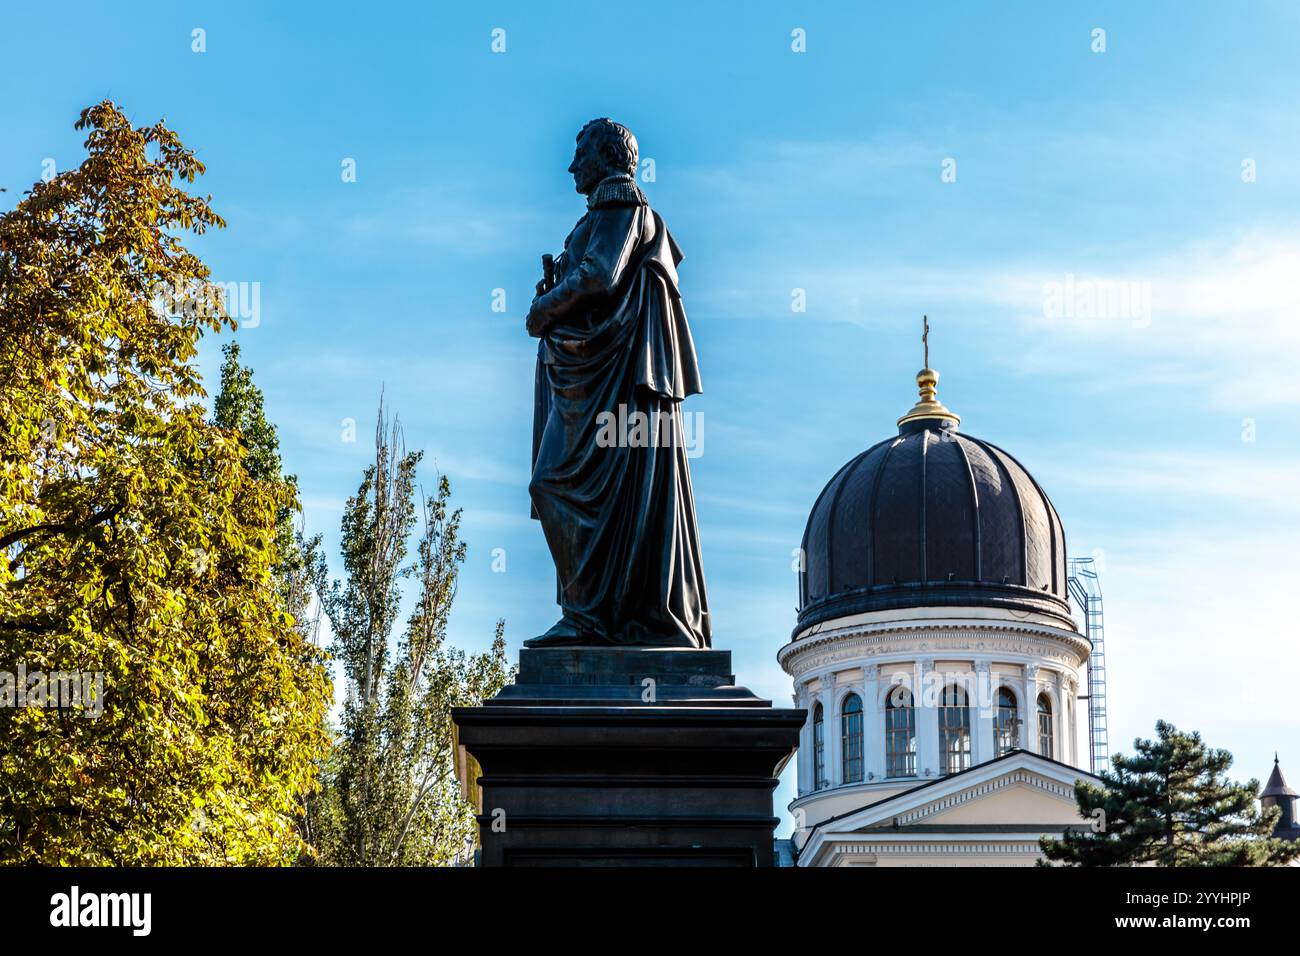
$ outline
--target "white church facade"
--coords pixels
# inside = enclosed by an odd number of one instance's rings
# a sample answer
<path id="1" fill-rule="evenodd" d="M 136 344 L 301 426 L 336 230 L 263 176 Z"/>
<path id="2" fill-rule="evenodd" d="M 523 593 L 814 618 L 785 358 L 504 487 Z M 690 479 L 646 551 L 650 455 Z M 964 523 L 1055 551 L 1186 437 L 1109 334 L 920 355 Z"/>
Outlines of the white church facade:
<path id="1" fill-rule="evenodd" d="M 958 431 L 959 418 L 936 399 L 937 372 L 919 372 L 920 401 L 898 421 L 899 433 L 856 456 L 833 477 L 813 507 L 802 544 L 799 618 L 791 641 L 777 653 L 779 662 L 793 680 L 796 705 L 809 711 L 800 745 L 792 859 L 797 866 L 1031 865 L 1041 858 L 1038 838 L 1092 825 L 1077 814 L 1074 782 L 1087 777 L 1087 729 L 1086 668 L 1091 646 L 1069 614 L 1064 529 L 1052 503 L 1027 470 L 1002 449 Z"/>

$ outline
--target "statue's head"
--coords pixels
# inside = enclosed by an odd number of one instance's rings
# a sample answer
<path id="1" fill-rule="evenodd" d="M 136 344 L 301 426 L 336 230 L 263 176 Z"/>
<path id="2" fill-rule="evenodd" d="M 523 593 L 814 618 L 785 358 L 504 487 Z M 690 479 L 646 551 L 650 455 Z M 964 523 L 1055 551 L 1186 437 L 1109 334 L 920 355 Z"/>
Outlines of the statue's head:
<path id="1" fill-rule="evenodd" d="M 598 118 L 587 123 L 577 136 L 574 159 L 568 170 L 574 177 L 576 190 L 582 194 L 588 194 L 602 180 L 609 176 L 622 173 L 634 175 L 638 161 L 638 147 L 636 139 L 629 129 L 607 118 Z"/>

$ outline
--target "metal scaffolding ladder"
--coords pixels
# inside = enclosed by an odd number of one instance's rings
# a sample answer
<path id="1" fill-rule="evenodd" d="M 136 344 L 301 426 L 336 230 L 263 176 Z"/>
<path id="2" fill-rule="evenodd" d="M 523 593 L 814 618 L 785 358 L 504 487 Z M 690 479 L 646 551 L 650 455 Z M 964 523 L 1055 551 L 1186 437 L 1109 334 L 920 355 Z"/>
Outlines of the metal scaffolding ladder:
<path id="1" fill-rule="evenodd" d="M 1109 768 L 1107 728 L 1104 635 L 1104 620 L 1102 596 L 1094 558 L 1070 558 L 1068 581 L 1069 590 L 1083 617 L 1085 634 L 1092 648 L 1087 664 L 1089 735 L 1090 769 L 1094 774 Z"/>

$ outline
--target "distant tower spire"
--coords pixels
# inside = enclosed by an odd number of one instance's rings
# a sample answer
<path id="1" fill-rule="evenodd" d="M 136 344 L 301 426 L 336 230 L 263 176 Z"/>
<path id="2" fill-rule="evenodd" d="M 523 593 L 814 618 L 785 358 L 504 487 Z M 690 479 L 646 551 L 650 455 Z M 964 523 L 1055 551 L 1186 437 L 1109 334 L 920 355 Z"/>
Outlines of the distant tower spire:
<path id="1" fill-rule="evenodd" d="M 1290 786 L 1281 770 L 1277 755 L 1275 751 L 1275 766 L 1264 788 L 1260 794 L 1260 805 L 1266 809 L 1275 806 L 1282 810 L 1277 827 L 1274 832 L 1275 836 L 1283 833 L 1291 834 L 1297 826 L 1296 808 L 1297 792 Z"/>

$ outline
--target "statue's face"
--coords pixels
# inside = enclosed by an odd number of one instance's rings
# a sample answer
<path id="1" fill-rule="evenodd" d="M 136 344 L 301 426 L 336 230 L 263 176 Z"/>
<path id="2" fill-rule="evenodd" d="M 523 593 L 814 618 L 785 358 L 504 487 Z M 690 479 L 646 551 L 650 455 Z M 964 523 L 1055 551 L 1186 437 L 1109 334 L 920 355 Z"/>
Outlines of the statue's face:
<path id="1" fill-rule="evenodd" d="M 594 137 L 590 131 L 581 137 L 576 146 L 574 158 L 568 170 L 574 177 L 576 191 L 585 195 L 591 192 L 599 182 L 608 175 L 606 165 L 594 143 Z"/>

